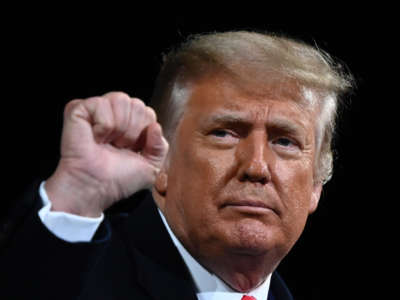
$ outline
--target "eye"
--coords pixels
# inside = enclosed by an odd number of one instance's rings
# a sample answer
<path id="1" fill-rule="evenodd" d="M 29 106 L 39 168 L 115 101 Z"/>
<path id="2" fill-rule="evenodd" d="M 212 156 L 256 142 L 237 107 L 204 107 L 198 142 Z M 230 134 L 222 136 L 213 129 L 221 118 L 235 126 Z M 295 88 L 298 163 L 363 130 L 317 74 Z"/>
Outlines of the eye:
<path id="1" fill-rule="evenodd" d="M 209 140 L 211 144 L 216 145 L 219 147 L 231 147 L 237 144 L 239 140 L 239 137 L 236 132 L 233 131 L 228 129 L 212 129 L 208 134 Z"/>
<path id="2" fill-rule="evenodd" d="M 272 144 L 276 147 L 277 151 L 283 152 L 286 153 L 297 153 L 300 149 L 301 151 L 301 146 L 299 142 L 296 140 L 292 138 L 286 137 L 282 136 L 284 137 L 278 137 L 272 140 Z"/>
<path id="3" fill-rule="evenodd" d="M 221 129 L 216 129 L 211 132 L 211 135 L 222 138 L 225 137 L 229 136 L 227 135 L 232 135 L 232 134 L 225 130 Z"/>
<path id="4" fill-rule="evenodd" d="M 284 138 L 279 138 L 274 141 L 274 143 L 282 146 L 287 147 L 294 145 L 296 144 L 291 140 L 292 139 L 286 138 L 282 137 Z"/>

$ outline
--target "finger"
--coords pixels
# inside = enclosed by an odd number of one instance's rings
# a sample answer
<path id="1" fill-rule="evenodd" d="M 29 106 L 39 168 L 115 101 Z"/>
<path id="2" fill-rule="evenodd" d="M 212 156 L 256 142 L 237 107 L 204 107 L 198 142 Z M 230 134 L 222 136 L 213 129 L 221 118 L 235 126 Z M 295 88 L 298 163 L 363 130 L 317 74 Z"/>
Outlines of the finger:
<path id="1" fill-rule="evenodd" d="M 82 102 L 84 106 L 87 110 L 89 114 L 91 123 L 93 127 L 93 134 L 96 141 L 100 143 L 107 143 L 109 140 L 115 129 L 115 124 L 113 110 L 111 104 L 107 98 L 99 97 L 93 97 Z"/>
<path id="2" fill-rule="evenodd" d="M 106 138 L 114 144 L 118 140 L 120 136 L 124 135 L 129 126 L 129 122 L 131 111 L 131 104 L 130 106 L 131 98 L 127 94 L 120 92 L 111 92 L 102 96 L 108 100 L 112 109 L 114 120 L 114 129 L 111 134 Z"/>
<path id="3" fill-rule="evenodd" d="M 74 141 L 76 140 L 78 135 L 83 144 L 87 144 L 93 142 L 93 134 L 91 122 L 91 118 L 90 114 L 83 104 L 84 100 L 79 99 L 75 99 L 67 103 L 64 110 L 64 120 L 62 136 L 61 153 L 62 155 L 66 155 L 69 151 L 70 145 L 74 145 Z"/>
<path id="4" fill-rule="evenodd" d="M 160 168 L 168 152 L 169 144 L 163 136 L 162 132 L 162 128 L 160 124 L 155 122 L 153 123 L 147 128 L 146 133 L 145 145 L 142 151 L 142 156 L 150 161 L 156 166 Z"/>
<path id="5" fill-rule="evenodd" d="M 115 144 L 120 147 L 129 148 L 135 150 L 142 148 L 143 133 L 146 128 L 152 123 L 156 122 L 156 116 L 154 110 L 144 104 L 141 100 L 136 98 L 132 98 L 130 103 L 131 107 L 128 125 L 124 133 L 115 140 Z"/>

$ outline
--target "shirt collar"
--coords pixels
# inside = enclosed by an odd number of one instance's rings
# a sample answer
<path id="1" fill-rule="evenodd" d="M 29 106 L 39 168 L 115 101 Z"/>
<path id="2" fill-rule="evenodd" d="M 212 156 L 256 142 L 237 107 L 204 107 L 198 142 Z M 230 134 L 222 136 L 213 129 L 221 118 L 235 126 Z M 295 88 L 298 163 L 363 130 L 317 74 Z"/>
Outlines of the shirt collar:
<path id="1" fill-rule="evenodd" d="M 170 228 L 165 218 L 160 210 L 158 210 L 162 220 L 173 242 L 177 248 L 185 263 L 188 268 L 197 289 L 197 294 L 200 299 L 224 299 L 227 295 L 231 297 L 232 300 L 241 299 L 244 294 L 234 290 L 218 277 L 207 270 L 193 258 L 176 237 Z M 271 277 L 271 273 L 262 284 L 253 290 L 245 294 L 255 297 L 258 300 L 267 300 Z"/>

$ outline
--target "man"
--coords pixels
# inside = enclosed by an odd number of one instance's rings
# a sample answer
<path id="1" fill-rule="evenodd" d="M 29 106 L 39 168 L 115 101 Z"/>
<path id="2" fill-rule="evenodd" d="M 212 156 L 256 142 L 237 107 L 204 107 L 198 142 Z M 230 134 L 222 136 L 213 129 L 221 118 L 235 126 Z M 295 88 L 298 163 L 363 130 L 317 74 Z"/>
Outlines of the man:
<path id="1" fill-rule="evenodd" d="M 118 91 L 84 100 L 74 100 L 68 104 L 65 110 L 60 162 L 54 174 L 40 185 L 40 196 L 33 191 L 26 196 L 32 200 L 34 208 L 15 234 L 1 261 L 7 274 L 5 293 L 13 298 L 42 299 L 240 299 L 291 299 L 291 295 L 275 270 L 300 236 L 308 215 L 317 208 L 323 184 L 330 178 L 332 165 L 331 143 L 338 97 L 351 87 L 351 80 L 327 55 L 312 47 L 286 38 L 252 32 L 226 32 L 195 36 L 167 55 L 157 81 L 152 101 L 155 112 L 141 101 Z M 132 197 L 138 207 L 128 213 L 104 217 L 103 212 L 119 201 L 128 198 L 143 189 L 151 189 L 151 195 Z"/>

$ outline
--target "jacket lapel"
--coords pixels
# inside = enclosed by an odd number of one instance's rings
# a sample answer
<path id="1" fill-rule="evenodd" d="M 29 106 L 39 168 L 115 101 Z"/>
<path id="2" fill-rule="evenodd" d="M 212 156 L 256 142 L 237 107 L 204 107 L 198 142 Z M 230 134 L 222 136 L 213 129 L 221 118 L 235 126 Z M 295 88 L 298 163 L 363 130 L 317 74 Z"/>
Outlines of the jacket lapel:
<path id="1" fill-rule="evenodd" d="M 148 193 L 124 224 L 122 229 L 126 232 L 127 244 L 132 254 L 132 258 L 136 266 L 136 274 L 138 281 L 147 292 L 155 299 L 197 299 L 193 282 L 184 262 L 172 241 L 160 217 L 153 199 L 150 193 Z"/>
<path id="2" fill-rule="evenodd" d="M 293 298 L 289 290 L 284 282 L 277 272 L 275 271 L 272 275 L 270 289 L 268 295 L 268 300 L 293 300 Z"/>

